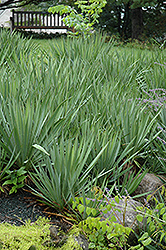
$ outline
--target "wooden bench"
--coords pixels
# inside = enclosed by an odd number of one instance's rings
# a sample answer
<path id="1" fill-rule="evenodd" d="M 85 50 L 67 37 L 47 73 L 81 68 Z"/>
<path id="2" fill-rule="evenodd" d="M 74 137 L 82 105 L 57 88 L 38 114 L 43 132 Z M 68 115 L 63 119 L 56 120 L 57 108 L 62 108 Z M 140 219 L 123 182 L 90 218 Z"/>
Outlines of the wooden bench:
<path id="1" fill-rule="evenodd" d="M 47 12 L 31 11 L 14 11 L 13 9 L 12 13 L 12 17 L 10 18 L 11 22 L 11 31 L 13 31 L 15 29 L 58 29 L 67 29 L 68 31 L 68 27 L 64 25 L 62 19 L 64 16 L 65 15 L 61 16 L 58 14 L 52 14 Z"/>

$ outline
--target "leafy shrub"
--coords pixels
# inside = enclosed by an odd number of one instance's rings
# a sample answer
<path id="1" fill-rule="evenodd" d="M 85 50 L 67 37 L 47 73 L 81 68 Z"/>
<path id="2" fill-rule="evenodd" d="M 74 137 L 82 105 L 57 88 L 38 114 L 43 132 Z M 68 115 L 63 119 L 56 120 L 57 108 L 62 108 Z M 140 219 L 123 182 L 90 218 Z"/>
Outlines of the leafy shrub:
<path id="1" fill-rule="evenodd" d="M 53 13 L 60 13 L 60 15 L 67 14 L 62 19 L 65 25 L 71 28 L 73 28 L 73 32 L 69 31 L 68 32 L 69 35 L 76 37 L 80 35 L 80 34 L 85 38 L 86 38 L 92 33 L 95 22 L 98 22 L 99 15 L 102 11 L 102 8 L 108 3 L 104 0 L 100 1 L 93 0 L 87 1 L 79 1 L 79 0 L 74 3 L 80 8 L 82 13 L 80 15 L 77 11 L 77 10 L 70 6 L 61 5 L 57 5 L 49 8 L 48 11 Z"/>
<path id="2" fill-rule="evenodd" d="M 99 193 L 94 196 L 94 199 L 90 198 L 82 197 L 75 197 L 73 204 L 73 209 L 76 209 L 84 219 L 80 222 L 78 226 L 88 235 L 90 243 L 89 247 L 93 249 L 110 249 L 109 247 L 121 249 L 137 249 L 141 250 L 146 249 L 166 249 L 164 248 L 166 241 L 166 208 L 164 202 L 159 202 L 154 196 L 154 194 L 148 196 L 146 204 L 135 208 L 134 210 L 137 211 L 136 217 L 133 221 L 133 223 L 130 228 L 125 227 L 125 214 L 127 211 L 125 207 L 121 210 L 120 207 L 116 207 L 120 200 L 118 196 L 113 197 L 112 199 L 111 195 L 113 188 L 110 190 L 106 190 L 106 194 L 99 188 Z M 131 232 L 135 234 L 138 240 L 139 244 L 131 247 L 129 244 L 133 242 L 127 240 L 129 235 Z M 148 203 L 150 199 L 154 200 L 156 204 L 153 208 L 148 207 Z M 132 231 L 132 226 L 137 220 L 137 226 L 140 230 Z M 117 214 L 117 212 L 123 213 L 123 221 L 120 220 Z M 161 195 L 165 196 L 165 189 L 163 185 Z M 107 213 L 111 216 L 107 219 L 102 215 Z M 141 227 L 139 227 L 139 223 L 143 223 Z M 111 214 L 108 212 L 111 211 Z M 157 245 L 157 248 L 154 247 Z"/>
<path id="3" fill-rule="evenodd" d="M 147 197 L 147 202 L 145 203 L 148 203 L 150 199 L 154 200 L 156 205 L 152 208 L 146 207 L 146 209 L 143 207 L 138 207 L 138 211 L 140 211 L 140 214 L 136 217 L 139 222 L 143 221 L 143 217 L 144 217 L 148 218 L 144 221 L 145 225 L 144 229 L 141 230 L 139 238 L 138 235 L 136 236 L 140 239 L 137 240 L 142 243 L 143 246 L 148 246 L 148 249 L 152 248 L 157 245 L 158 249 L 165 249 L 166 237 L 166 208 L 165 203 L 166 199 L 165 197 L 166 193 L 165 192 L 166 190 L 164 186 L 162 186 L 162 190 L 160 194 L 161 195 L 163 196 L 162 202 L 159 202 L 154 196 L 154 194 Z"/>
<path id="4" fill-rule="evenodd" d="M 91 249 L 103 249 L 105 250 L 110 249 L 114 249 L 118 248 L 123 249 L 123 246 L 127 244 L 127 239 L 129 235 L 132 231 L 132 228 L 126 227 L 122 224 L 117 223 L 116 211 L 120 209 L 115 207 L 115 200 L 119 203 L 119 198 L 116 196 L 114 200 L 110 201 L 110 200 L 101 199 L 100 194 L 98 198 L 94 200 L 96 205 L 95 207 L 90 207 L 91 203 L 91 199 L 85 199 L 85 203 L 83 203 L 83 198 L 76 197 L 73 203 L 73 208 L 77 208 L 80 214 L 86 213 L 88 217 L 79 223 L 78 226 L 87 235 L 90 242 L 89 247 Z M 107 220 L 101 215 L 104 213 L 108 213 L 112 209 L 113 213 Z"/>
<path id="5" fill-rule="evenodd" d="M 6 185 L 12 185 L 12 187 L 9 193 L 10 194 L 12 194 L 14 192 L 16 193 L 18 189 L 23 187 L 24 185 L 24 180 L 26 179 L 26 175 L 24 175 L 28 172 L 25 169 L 25 167 L 22 167 L 17 170 L 16 169 L 14 170 L 5 170 L 6 175 L 8 175 L 3 179 L 6 180 L 3 184 L 3 186 Z"/>

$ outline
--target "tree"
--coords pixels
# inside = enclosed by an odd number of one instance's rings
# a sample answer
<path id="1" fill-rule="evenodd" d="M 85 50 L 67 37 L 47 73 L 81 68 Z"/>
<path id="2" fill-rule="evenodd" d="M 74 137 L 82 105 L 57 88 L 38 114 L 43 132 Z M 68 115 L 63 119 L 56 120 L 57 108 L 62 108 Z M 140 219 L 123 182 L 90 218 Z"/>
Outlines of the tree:
<path id="1" fill-rule="evenodd" d="M 3 0 L 5 1 L 0 0 L 0 10 L 3 10 L 11 8 L 18 8 L 29 5 L 39 5 L 43 3 L 49 4 L 47 5 L 47 9 L 52 3 L 53 1 L 55 5 L 57 1 L 55 0 L 56 1 L 44 0 Z"/>
<path id="2" fill-rule="evenodd" d="M 130 37 L 138 39 L 144 34 L 150 36 L 149 30 L 150 32 L 149 26 L 151 26 L 151 30 L 154 31 L 150 34 L 154 33 L 157 35 L 161 36 L 161 33 L 166 33 L 166 1 L 162 0 L 132 0 L 134 1 L 128 0 L 108 0 L 105 8 L 101 16 L 100 21 L 101 27 L 104 27 L 108 31 L 116 33 L 125 38 L 129 38 Z M 159 22 L 163 25 L 158 25 Z M 160 30 L 162 32 L 157 32 Z M 162 23 L 159 21 L 162 20 Z"/>
<path id="3" fill-rule="evenodd" d="M 61 15 L 65 14 L 65 18 L 64 16 L 62 20 L 63 20 L 64 24 L 72 29 L 72 31 L 68 31 L 68 35 L 72 36 L 73 37 L 83 36 L 85 39 L 90 36 L 93 32 L 95 23 L 98 23 L 99 14 L 101 13 L 107 2 L 106 0 L 87 0 L 81 1 L 83 0 L 76 0 L 75 4 L 79 10 L 79 12 L 73 7 L 64 5 L 64 4 L 57 5 L 49 8 L 48 11 L 53 13 L 58 13 Z"/>

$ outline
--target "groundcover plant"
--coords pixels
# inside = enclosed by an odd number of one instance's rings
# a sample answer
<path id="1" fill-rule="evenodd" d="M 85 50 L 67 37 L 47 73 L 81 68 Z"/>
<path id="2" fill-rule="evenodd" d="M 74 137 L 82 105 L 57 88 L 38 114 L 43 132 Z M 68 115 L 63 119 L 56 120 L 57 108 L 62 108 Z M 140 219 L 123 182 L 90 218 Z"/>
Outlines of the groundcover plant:
<path id="1" fill-rule="evenodd" d="M 81 37 L 77 39 L 64 38 L 50 41 L 46 41 L 47 49 L 43 49 L 32 40 L 23 39 L 17 34 L 10 34 L 3 29 L 0 34 L 3 38 L 0 42 L 0 136 L 0 181 L 1 191 L 5 190 L 5 181 L 10 190 L 15 184 L 15 193 L 20 182 L 24 182 L 24 177 L 30 178 L 34 181 L 33 193 L 39 196 L 42 201 L 64 213 L 64 208 L 68 208 L 71 213 L 79 215 L 74 218 L 83 218 L 83 214 L 77 210 L 72 210 L 71 205 L 75 197 L 92 197 L 91 191 L 96 185 L 104 192 L 106 187 L 112 190 L 112 196 L 117 194 L 124 195 L 133 193 L 146 173 L 148 172 L 166 174 L 165 169 L 165 102 L 164 95 L 166 86 L 165 55 L 165 50 L 157 47 L 152 51 L 115 46 L 113 39 L 106 43 L 106 35 L 95 33 L 85 40 Z M 165 238 L 164 230 L 165 216 L 161 222 L 162 239 L 149 230 L 144 240 L 151 236 L 148 247 L 152 249 L 163 249 Z M 149 91 L 157 89 L 161 94 L 148 96 Z M 161 194 L 160 202 L 164 204 L 164 194 Z M 24 170 L 19 177 L 19 169 Z M 15 181 L 10 182 L 13 175 Z M 144 234 L 141 230 L 139 237 Z M 11 171 L 16 171 L 14 176 Z M 159 244 L 155 246 L 157 240 Z"/>

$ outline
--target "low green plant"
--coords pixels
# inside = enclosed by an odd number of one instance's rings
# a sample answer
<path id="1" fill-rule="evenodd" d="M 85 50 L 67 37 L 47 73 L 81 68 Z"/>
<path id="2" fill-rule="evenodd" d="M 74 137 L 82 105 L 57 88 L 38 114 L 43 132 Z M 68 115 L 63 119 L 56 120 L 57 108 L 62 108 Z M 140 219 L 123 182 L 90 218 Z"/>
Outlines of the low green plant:
<path id="1" fill-rule="evenodd" d="M 0 226 L 0 232 L 1 232 L 0 236 L 0 240 L 2 248 L 3 249 L 17 250 L 18 249 L 27 249 L 25 250 L 32 249 L 38 249 L 42 250 L 51 249 L 55 249 L 53 246 L 49 245 L 47 247 L 47 242 L 50 242 L 50 234 L 49 229 L 50 225 L 48 219 L 42 218 L 40 216 L 36 222 L 33 223 L 32 224 L 30 220 L 25 222 L 25 224 L 18 227 L 18 226 L 13 225 L 6 223 L 1 223 Z"/>
<path id="2" fill-rule="evenodd" d="M 8 175 L 7 171 L 11 170 L 10 169 L 14 164 L 18 156 L 14 157 L 14 152 L 15 154 L 14 150 L 13 152 L 9 160 L 9 157 L 8 159 L 7 153 L 1 146 L 0 149 L 0 191 L 3 192 L 4 192 L 4 186 L 3 188 L 4 182 L 5 178 L 6 179 Z"/>
<path id="3" fill-rule="evenodd" d="M 101 201 L 100 193 L 99 197 L 100 197 L 97 203 L 95 208 L 89 207 L 90 202 L 91 204 L 91 199 L 86 199 L 86 205 L 83 204 L 83 198 L 80 198 L 80 200 L 77 196 L 73 202 L 73 209 L 77 208 L 80 214 L 86 213 L 88 217 L 84 220 L 79 223 L 78 226 L 87 235 L 90 242 L 89 247 L 91 249 L 100 249 L 98 250 L 105 249 L 103 250 L 112 249 L 123 249 L 123 246 L 127 244 L 127 239 L 129 235 L 133 230 L 130 228 L 116 222 L 118 218 L 116 218 L 116 211 L 118 210 L 119 212 L 119 209 L 115 207 L 115 201 L 119 203 L 119 199 L 118 196 L 114 197 L 115 200 L 110 201 L 110 199 L 107 204 L 105 199 L 105 202 L 103 198 Z M 113 210 L 113 214 L 107 219 L 102 216 L 102 213 L 107 213 L 111 210 Z"/>
<path id="4" fill-rule="evenodd" d="M 117 206 L 122 198 L 116 196 L 113 198 L 110 196 L 114 187 L 110 191 L 106 189 L 106 194 L 99 188 L 92 190 L 96 192 L 98 190 L 97 194 L 94 195 L 94 199 L 90 198 L 80 197 L 76 197 L 73 201 L 73 207 L 84 219 L 79 223 L 79 227 L 88 235 L 90 243 L 89 247 L 93 249 L 110 249 L 109 247 L 113 247 L 111 249 L 137 249 L 141 250 L 146 249 L 165 249 L 166 237 L 166 208 L 164 203 L 165 197 L 165 189 L 162 185 L 162 191 L 160 194 L 164 201 L 160 202 L 154 197 L 154 194 L 149 195 L 145 205 L 134 208 L 137 213 L 132 225 L 129 229 L 125 227 L 125 220 L 127 205 L 127 201 L 128 197 L 126 197 L 125 207 L 121 210 L 119 205 Z M 134 246 L 130 246 L 130 241 L 126 241 L 131 231 L 136 235 L 138 240 L 138 244 Z M 152 208 L 147 206 L 148 202 L 152 199 L 155 201 L 156 205 Z M 134 232 L 132 229 L 132 227 L 136 222 L 139 229 L 139 235 L 138 230 Z M 121 221 L 117 213 L 118 212 L 124 213 L 122 214 L 123 220 Z M 107 220 L 103 215 L 108 213 L 109 216 Z M 140 228 L 140 223 L 142 224 Z M 127 233 L 124 231 L 127 230 Z"/>
<path id="5" fill-rule="evenodd" d="M 126 243 L 128 237 L 132 229 L 116 223 L 111 219 L 106 219 L 102 222 L 100 217 L 96 218 L 88 217 L 87 219 L 81 222 L 80 222 L 78 226 L 86 233 L 90 242 L 89 247 L 91 249 L 99 249 L 97 250 L 105 249 L 103 250 L 112 249 L 116 249 L 118 248 L 123 249 L 123 247 Z"/>
<path id="6" fill-rule="evenodd" d="M 20 167 L 22 168 L 11 170 L 9 170 L 9 169 L 5 171 L 7 176 L 3 179 L 6 180 L 3 184 L 3 186 L 8 185 L 12 186 L 12 188 L 10 190 L 9 194 L 11 194 L 15 192 L 16 193 L 18 189 L 23 187 L 24 185 L 24 181 L 26 178 L 27 170 L 26 172 L 25 167 Z"/>
<path id="7" fill-rule="evenodd" d="M 145 228 L 140 230 L 140 234 L 139 237 L 136 233 L 138 239 L 138 243 L 139 241 L 141 243 L 134 247 L 136 248 L 130 248 L 133 249 L 139 249 L 138 246 L 142 246 L 141 247 L 140 249 L 144 249 L 144 247 L 148 248 L 149 249 L 156 249 L 155 246 L 157 246 L 157 249 L 166 249 L 165 247 L 166 241 L 166 209 L 164 201 L 163 202 L 159 202 L 154 196 L 150 195 L 147 198 L 147 204 L 151 198 L 153 200 L 155 201 L 155 205 L 153 208 L 143 207 L 137 207 L 139 213 L 137 216 L 137 220 L 141 223 L 145 217 L 146 219 L 144 220 Z M 163 186 L 161 194 L 165 196 L 164 193 L 165 193 L 165 189 Z"/>

